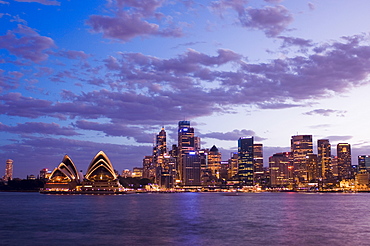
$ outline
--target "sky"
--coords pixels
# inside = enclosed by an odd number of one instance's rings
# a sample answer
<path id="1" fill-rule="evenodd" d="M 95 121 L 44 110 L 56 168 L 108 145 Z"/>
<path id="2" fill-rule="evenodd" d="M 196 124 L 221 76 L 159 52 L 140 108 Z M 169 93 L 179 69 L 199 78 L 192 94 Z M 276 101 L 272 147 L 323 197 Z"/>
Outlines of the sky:
<path id="1" fill-rule="evenodd" d="M 14 160 L 14 177 L 24 178 L 31 174 L 37 175 L 42 168 L 54 169 L 67 153 L 79 169 L 85 172 L 91 160 L 101 149 L 107 154 L 116 170 L 130 169 L 142 166 L 143 156 L 151 154 L 155 135 L 165 126 L 168 146 L 176 143 L 178 120 L 189 120 L 195 129 L 195 135 L 201 137 L 202 148 L 218 147 L 224 160 L 228 159 L 231 152 L 236 151 L 239 137 L 254 136 L 255 141 L 264 145 L 265 167 L 269 156 L 278 152 L 290 150 L 290 137 L 299 134 L 313 135 L 315 152 L 317 139 L 329 139 L 332 145 L 332 154 L 336 155 L 336 143 L 351 143 L 353 164 L 357 164 L 357 155 L 370 154 L 369 106 L 370 76 L 370 1 L 324 0 L 299 1 L 295 0 L 215 0 L 203 1 L 181 0 L 91 0 L 87 1 L 67 0 L 0 0 L 0 177 L 4 171 L 7 158 Z"/>

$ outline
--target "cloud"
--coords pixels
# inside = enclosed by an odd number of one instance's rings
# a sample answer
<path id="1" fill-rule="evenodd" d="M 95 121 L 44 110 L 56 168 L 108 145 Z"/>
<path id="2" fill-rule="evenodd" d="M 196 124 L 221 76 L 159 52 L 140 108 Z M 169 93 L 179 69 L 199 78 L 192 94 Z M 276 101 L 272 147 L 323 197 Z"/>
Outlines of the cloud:
<path id="1" fill-rule="evenodd" d="M 352 139 L 352 136 L 328 136 L 324 138 L 321 139 L 329 139 L 329 141 L 338 142 L 344 142 L 348 140 Z"/>
<path id="2" fill-rule="evenodd" d="M 303 113 L 305 115 L 316 115 L 329 116 L 333 114 L 334 114 L 339 117 L 344 117 L 344 116 L 347 111 L 340 110 L 324 109 L 316 109 L 311 111 Z"/>
<path id="3" fill-rule="evenodd" d="M 91 56 L 87 54 L 83 51 L 67 50 L 62 50 L 56 53 L 56 55 L 70 59 L 86 59 L 90 57 Z"/>
<path id="4" fill-rule="evenodd" d="M 175 27 L 171 24 L 166 24 L 161 21 L 164 17 L 162 14 L 155 12 L 157 8 L 162 7 L 163 1 L 154 0 L 146 1 L 119 0 L 113 3 L 111 7 L 113 11 L 113 16 L 101 15 L 91 15 L 89 19 L 85 23 L 92 27 L 91 31 L 95 33 L 103 33 L 103 37 L 117 40 L 123 42 L 127 42 L 134 38 L 139 36 L 144 37 L 150 36 L 173 37 L 179 37 L 183 36 L 182 30 L 178 27 Z M 157 23 L 149 23 L 146 19 L 158 16 L 162 17 L 157 19 Z"/>
<path id="5" fill-rule="evenodd" d="M 289 24 L 293 21 L 293 17 L 291 13 L 283 6 L 279 5 L 277 6 L 266 6 L 261 9 L 247 8 L 246 11 L 246 15 L 241 16 L 239 17 L 241 22 L 244 27 L 261 30 L 265 32 L 268 37 L 274 37 L 278 35 L 285 30 Z"/>
<path id="6" fill-rule="evenodd" d="M 17 28 L 13 30 L 9 30 L 6 35 L 0 36 L 0 49 L 6 49 L 12 54 L 18 57 L 24 58 L 32 61 L 38 63 L 47 59 L 48 57 L 47 51 L 54 47 L 55 47 L 54 41 L 49 37 L 41 36 L 34 30 L 24 25 L 18 24 Z"/>
<path id="7" fill-rule="evenodd" d="M 33 3 L 31 2 L 39 3 L 45 5 L 54 5 L 59 6 L 62 4 L 58 1 L 54 0 L 16 0 L 14 1 L 20 2 L 24 2 Z"/>
<path id="8" fill-rule="evenodd" d="M 260 9 L 249 7 L 245 7 L 248 1 L 240 0 L 236 0 L 230 1 L 223 0 L 219 1 L 213 2 L 211 4 L 212 9 L 217 12 L 223 17 L 223 13 L 230 9 L 234 10 L 238 14 L 238 18 L 241 25 L 246 28 L 253 29 L 262 30 L 269 37 L 275 37 L 285 30 L 286 30 L 288 25 L 293 21 L 293 17 L 291 13 L 285 7 L 281 5 L 273 6 L 266 6 Z M 271 0 L 267 2 L 272 2 L 277 3 L 278 1 Z"/>
<path id="9" fill-rule="evenodd" d="M 83 120 L 79 120 L 73 125 L 79 128 L 85 130 L 91 130 L 104 132 L 108 136 L 121 136 L 130 138 L 134 138 L 138 143 L 153 143 L 153 130 L 149 133 L 145 132 L 149 129 L 140 127 L 123 125 L 119 123 L 102 123 L 94 122 Z"/>
<path id="10" fill-rule="evenodd" d="M 71 127 L 62 127 L 58 124 L 54 123 L 32 122 L 26 122 L 22 124 L 19 123 L 15 126 L 9 126 L 5 125 L 0 122 L 0 131 L 13 133 L 20 134 L 32 134 L 53 135 L 73 136 L 80 135 Z"/>
<path id="11" fill-rule="evenodd" d="M 258 141 L 262 141 L 266 139 L 255 136 L 255 132 L 251 130 L 245 130 L 247 129 L 238 130 L 236 129 L 231 132 L 225 132 L 227 133 L 219 132 L 215 132 L 203 134 L 198 135 L 202 138 L 211 138 L 228 141 L 236 141 L 241 137 L 254 136 L 255 140 Z"/>
<path id="12" fill-rule="evenodd" d="M 284 48 L 288 47 L 297 46 L 301 48 L 306 48 L 311 47 L 314 45 L 312 41 L 312 40 L 303 39 L 303 38 L 290 37 L 282 36 L 278 36 L 279 39 L 283 40 L 283 43 L 281 47 Z"/>
<path id="13" fill-rule="evenodd" d="M 316 7 L 313 3 L 309 2 L 308 5 L 309 9 L 311 10 L 315 10 L 316 8 Z"/>

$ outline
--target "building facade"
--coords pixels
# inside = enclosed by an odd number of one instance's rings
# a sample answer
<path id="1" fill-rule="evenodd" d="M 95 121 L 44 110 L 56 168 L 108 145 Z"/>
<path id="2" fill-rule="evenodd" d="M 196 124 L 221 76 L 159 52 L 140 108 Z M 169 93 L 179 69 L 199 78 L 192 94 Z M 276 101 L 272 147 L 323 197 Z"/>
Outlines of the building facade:
<path id="1" fill-rule="evenodd" d="M 254 138 L 252 137 L 246 137 L 242 138 L 239 138 L 238 143 L 238 174 L 239 180 L 241 183 L 241 185 L 251 186 L 254 185 L 254 151 L 253 153 L 254 147 Z"/>

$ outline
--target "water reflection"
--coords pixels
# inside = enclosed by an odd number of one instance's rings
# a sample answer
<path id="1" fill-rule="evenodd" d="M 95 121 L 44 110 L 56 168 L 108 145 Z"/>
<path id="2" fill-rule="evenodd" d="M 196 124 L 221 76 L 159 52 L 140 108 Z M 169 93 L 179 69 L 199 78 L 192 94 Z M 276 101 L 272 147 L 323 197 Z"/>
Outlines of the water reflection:
<path id="1" fill-rule="evenodd" d="M 143 194 L 116 196 L 92 196 L 86 195 L 66 196 L 44 195 L 25 193 L 0 193 L 0 199 L 7 202 L 0 203 L 0 218 L 2 218 L 0 237 L 2 245 L 60 245 L 64 244 L 93 245 L 243 245 L 368 245 L 367 239 L 370 234 L 370 223 L 369 208 L 370 194 L 308 194 L 286 193 L 254 193 L 237 196 L 224 196 L 219 193 Z"/>

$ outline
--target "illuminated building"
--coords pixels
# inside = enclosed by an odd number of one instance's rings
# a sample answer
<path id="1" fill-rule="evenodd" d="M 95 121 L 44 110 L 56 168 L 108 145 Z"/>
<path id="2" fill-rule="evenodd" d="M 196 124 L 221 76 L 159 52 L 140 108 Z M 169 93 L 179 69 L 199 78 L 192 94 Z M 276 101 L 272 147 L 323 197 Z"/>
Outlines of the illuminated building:
<path id="1" fill-rule="evenodd" d="M 366 155 L 362 155 L 358 156 L 358 167 L 359 171 L 369 171 L 370 169 L 370 156 Z"/>
<path id="2" fill-rule="evenodd" d="M 155 176 L 155 168 L 153 164 L 153 156 L 145 156 L 143 160 L 143 164 L 142 177 L 144 178 L 153 179 Z"/>
<path id="3" fill-rule="evenodd" d="M 190 127 L 190 121 L 179 121 L 178 124 L 178 146 L 177 167 L 177 173 L 178 179 L 182 181 L 180 182 L 186 183 L 185 181 L 185 177 L 183 171 L 185 170 L 184 161 L 187 158 L 183 158 L 191 152 L 193 152 L 197 150 L 199 150 L 195 148 L 200 146 L 200 142 L 199 138 L 195 138 L 194 135 L 194 128 Z"/>
<path id="4" fill-rule="evenodd" d="M 252 186 L 254 184 L 253 179 L 254 175 L 253 171 L 254 167 L 254 163 L 253 165 L 254 160 L 253 147 L 254 149 L 253 137 L 245 137 L 243 138 L 239 138 L 238 143 L 238 178 L 242 185 Z"/>
<path id="5" fill-rule="evenodd" d="M 284 152 L 282 153 L 277 153 L 270 157 L 269 156 L 269 161 L 270 179 L 271 187 L 287 187 L 292 181 L 291 175 L 292 163 L 292 153 L 290 152 Z"/>
<path id="6" fill-rule="evenodd" d="M 337 159 L 338 171 L 338 177 L 340 180 L 345 179 L 352 179 L 353 177 L 351 159 L 351 149 L 350 144 L 346 143 L 339 143 L 337 146 L 337 155 L 338 161 Z"/>
<path id="7" fill-rule="evenodd" d="M 143 168 L 138 167 L 134 167 L 132 173 L 132 177 L 135 178 L 143 178 Z"/>
<path id="8" fill-rule="evenodd" d="M 92 160 L 84 177 L 81 172 L 78 172 L 76 166 L 68 155 L 65 155 L 62 161 L 57 168 L 54 169 L 47 183 L 45 184 L 44 189 L 40 190 L 41 193 L 61 193 L 63 194 L 68 193 L 75 194 L 73 193 L 82 194 L 112 194 L 123 193 L 124 189 L 118 181 L 118 177 L 109 159 L 103 151 L 100 151 Z"/>
<path id="9" fill-rule="evenodd" d="M 231 153 L 231 157 L 228 159 L 229 167 L 228 175 L 228 179 L 235 179 L 233 178 L 237 177 L 238 171 L 238 154 L 236 151 L 235 153 Z"/>
<path id="10" fill-rule="evenodd" d="M 164 157 L 167 153 L 166 132 L 163 126 L 161 130 L 159 133 L 156 137 L 156 143 L 154 147 L 153 148 L 153 166 L 156 170 L 155 175 L 155 183 L 159 184 L 161 179 L 162 172 L 165 168 Z"/>
<path id="11" fill-rule="evenodd" d="M 293 162 L 295 175 L 299 182 L 307 182 L 306 156 L 311 153 L 313 153 L 312 135 L 297 135 L 291 137 L 291 151 L 293 155 Z"/>
<path id="12" fill-rule="evenodd" d="M 126 169 L 122 171 L 121 177 L 126 178 L 132 177 L 132 172 L 128 169 Z"/>
<path id="13" fill-rule="evenodd" d="M 212 175 L 218 178 L 220 178 L 221 160 L 221 153 L 220 153 L 215 145 L 213 145 L 213 147 L 209 150 L 208 155 L 208 167 L 210 170 Z"/>
<path id="14" fill-rule="evenodd" d="M 39 175 L 40 179 L 45 180 L 49 179 L 52 172 L 53 171 L 48 170 L 50 169 L 45 168 L 41 170 Z"/>
<path id="15" fill-rule="evenodd" d="M 8 159 L 7 161 L 6 159 L 6 163 L 5 174 L 3 178 L 6 181 L 12 180 L 13 178 L 13 161 L 12 159 Z"/>
<path id="16" fill-rule="evenodd" d="M 253 150 L 254 172 L 254 183 L 256 184 L 260 184 L 261 182 L 261 180 L 264 174 L 263 167 L 263 146 L 264 145 L 255 143 L 253 146 Z"/>
<path id="17" fill-rule="evenodd" d="M 328 139 L 319 139 L 317 143 L 318 153 L 318 165 L 319 177 L 325 180 L 332 178 L 333 176 L 331 165 L 331 147 L 330 143 Z"/>
<path id="18" fill-rule="evenodd" d="M 45 185 L 45 190 L 56 191 L 67 191 L 74 190 L 78 184 L 82 182 L 83 178 L 77 170 L 77 169 L 71 158 L 67 155 L 65 155 L 62 161 L 52 172 L 49 178 L 49 179 Z"/>
<path id="19" fill-rule="evenodd" d="M 169 155 L 167 154 L 163 156 L 163 163 L 159 168 L 158 166 L 160 175 L 158 181 L 158 185 L 162 188 L 174 188 L 176 179 L 176 159 Z"/>
<path id="20" fill-rule="evenodd" d="M 85 179 L 82 183 L 80 190 L 85 193 L 95 193 L 99 194 L 100 193 L 104 194 L 117 193 L 123 191 L 123 187 L 118 181 L 118 177 L 107 155 L 103 151 L 99 151 L 96 155 L 92 160 L 89 166 L 86 174 Z"/>
<path id="21" fill-rule="evenodd" d="M 306 165 L 307 181 L 310 183 L 317 183 L 318 181 L 319 176 L 318 159 L 317 155 L 312 153 L 308 153 L 306 157 Z"/>
<path id="22" fill-rule="evenodd" d="M 199 154 L 195 151 L 190 151 L 182 156 L 183 170 L 182 169 L 183 177 L 183 185 L 186 186 L 197 186 L 201 185 L 201 158 Z"/>

